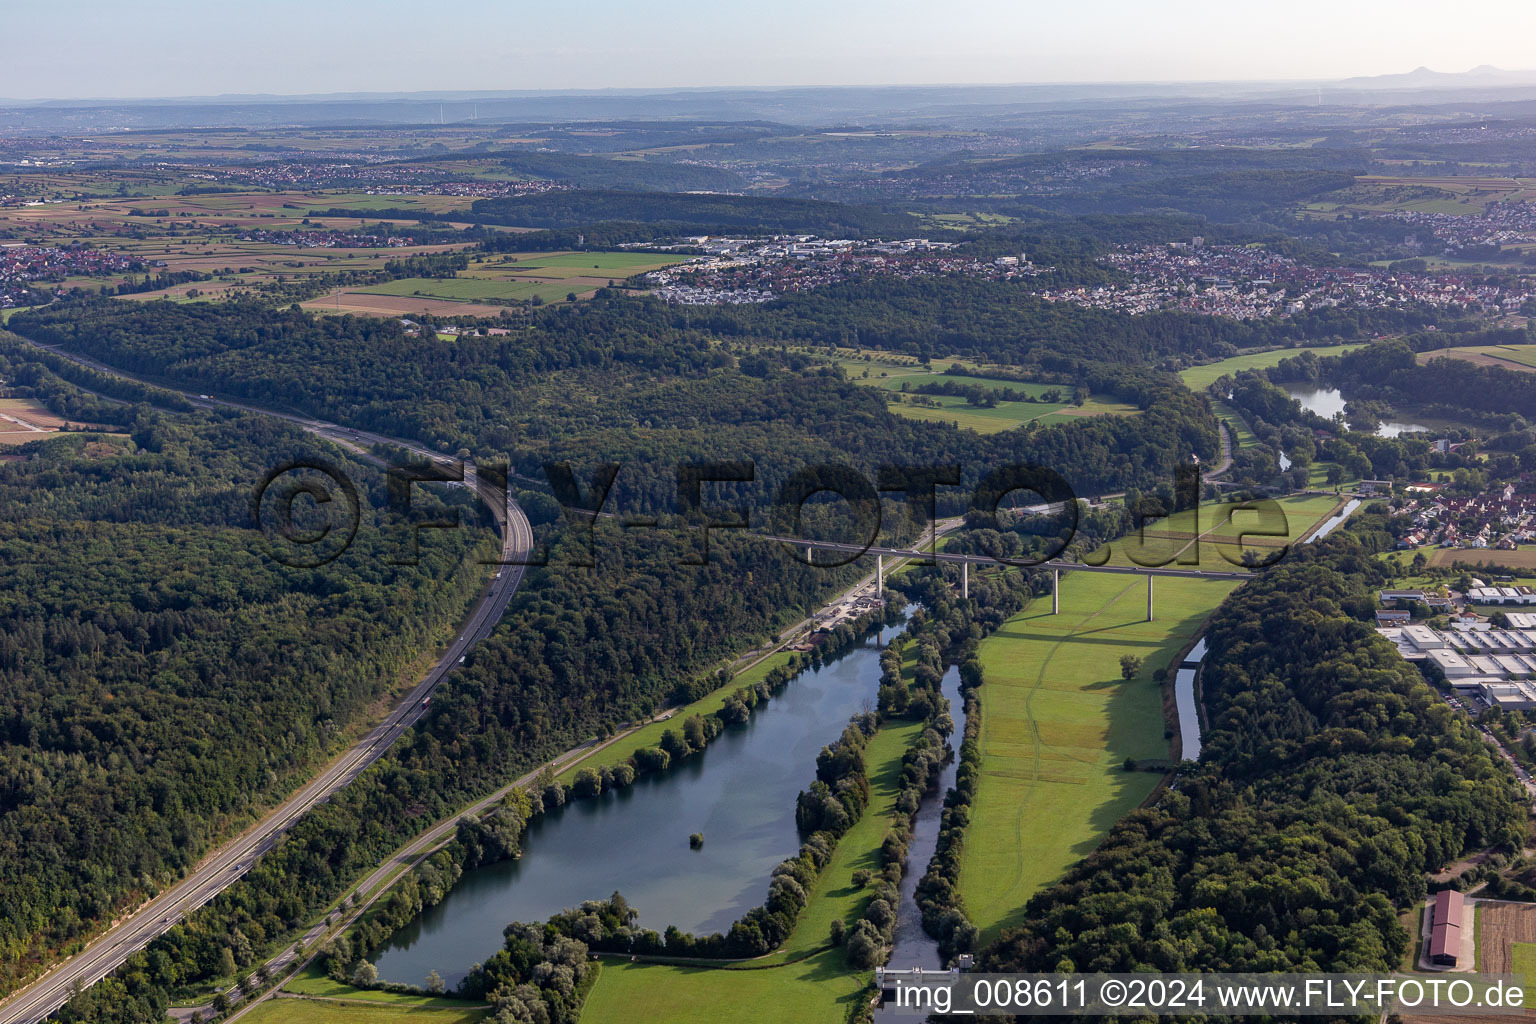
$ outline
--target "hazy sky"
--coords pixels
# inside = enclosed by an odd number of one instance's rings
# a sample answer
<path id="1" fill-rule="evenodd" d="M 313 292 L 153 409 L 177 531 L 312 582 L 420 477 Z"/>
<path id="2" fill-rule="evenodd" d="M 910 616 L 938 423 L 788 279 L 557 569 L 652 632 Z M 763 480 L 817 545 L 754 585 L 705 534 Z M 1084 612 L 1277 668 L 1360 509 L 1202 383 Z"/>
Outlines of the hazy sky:
<path id="1" fill-rule="evenodd" d="M 0 97 L 112 97 L 458 89 L 517 89 L 1320 78 L 1402 72 L 1423 65 L 1454 72 L 1482 64 L 1518 69 L 1535 66 L 1536 3 L 1508 0 L 1459 5 L 1439 0 L 1295 0 L 1281 5 L 1235 0 L 988 0 L 946 3 L 941 0 L 542 0 L 243 0 L 197 4 L 167 0 L 51 0 L 8 4 L 0 19 L 6 42 L 0 66 Z"/>

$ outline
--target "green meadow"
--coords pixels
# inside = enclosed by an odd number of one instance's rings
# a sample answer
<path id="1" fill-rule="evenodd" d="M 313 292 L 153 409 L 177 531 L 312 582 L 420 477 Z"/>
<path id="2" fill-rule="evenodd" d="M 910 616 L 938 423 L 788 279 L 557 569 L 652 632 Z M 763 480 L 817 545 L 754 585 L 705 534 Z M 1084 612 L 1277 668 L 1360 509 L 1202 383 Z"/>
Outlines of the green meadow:
<path id="1" fill-rule="evenodd" d="M 1239 582 L 1162 577 L 1154 581 L 1154 620 L 1146 621 L 1147 578 L 1078 572 L 1062 577 L 1059 614 L 1053 614 L 1050 596 L 1039 597 L 981 644 L 982 770 L 962 858 L 960 887 L 968 913 L 986 942 L 1023 921 L 1026 901 L 1098 846 L 1111 827 L 1153 793 L 1161 773 L 1125 770 L 1125 759 L 1158 761 L 1170 755 L 1160 687 L 1152 681 L 1152 671 L 1169 665 Z M 1238 537 L 1248 530 L 1283 528 L 1290 538 L 1299 537 L 1339 504 L 1332 498 L 1281 498 L 1282 517 L 1209 505 L 1174 516 L 1094 554 L 1116 565 L 1161 562 L 1182 552 L 1193 561 L 1197 535 L 1199 568 L 1240 572 L 1221 553 L 1239 557 Z M 1134 680 L 1121 679 L 1120 657 L 1140 657 L 1142 665 Z M 1272 550 L 1286 539 L 1249 537 L 1242 547 Z"/>
<path id="2" fill-rule="evenodd" d="M 1304 351 L 1315 351 L 1319 356 L 1338 355 L 1360 347 L 1363 342 L 1324 348 L 1291 348 L 1244 354 L 1219 361 L 1188 368 L 1179 373 L 1187 387 L 1197 391 L 1203 390 L 1222 376 L 1249 369 L 1261 369 L 1275 366 L 1284 359 L 1298 355 Z"/>
<path id="3" fill-rule="evenodd" d="M 261 1003 L 240 1018 L 245 1024 L 474 1024 L 488 1019 L 488 1009 L 481 1007 L 432 1005 L 444 1001 L 423 999 L 417 1002 L 383 1002 L 367 1000 L 320 999 L 308 997 L 276 997 Z"/>

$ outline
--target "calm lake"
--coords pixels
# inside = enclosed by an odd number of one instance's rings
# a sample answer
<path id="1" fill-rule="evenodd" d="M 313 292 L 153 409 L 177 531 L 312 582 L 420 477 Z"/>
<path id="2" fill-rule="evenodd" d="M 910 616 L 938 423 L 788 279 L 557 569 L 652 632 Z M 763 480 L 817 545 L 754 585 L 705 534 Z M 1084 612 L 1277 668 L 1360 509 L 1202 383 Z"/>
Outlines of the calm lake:
<path id="1" fill-rule="evenodd" d="M 1284 389 L 1290 397 L 1297 400 L 1307 410 L 1330 419 L 1336 414 L 1343 413 L 1346 401 L 1338 389 L 1308 387 L 1304 385 L 1285 385 Z M 1395 437 L 1405 432 L 1433 430 L 1429 426 L 1408 422 L 1384 421 L 1374 433 L 1379 437 Z"/>
<path id="2" fill-rule="evenodd" d="M 512 921 L 539 922 L 566 908 L 619 891 L 639 913 L 640 926 L 662 931 L 670 924 L 699 934 L 721 931 L 765 897 L 771 870 L 800 846 L 793 810 L 798 792 L 814 780 L 816 753 L 839 735 L 853 713 L 874 705 L 879 679 L 879 652 L 903 627 L 890 625 L 831 663 L 805 671 L 758 710 L 749 723 L 724 732 L 707 749 L 664 775 L 644 777 L 626 789 L 570 803 L 529 823 L 522 857 L 469 871 L 444 901 L 397 934 L 376 959 L 381 979 L 417 985 L 434 969 L 451 985 L 501 947 L 503 929 Z M 690 850 L 688 836 L 697 831 L 705 836 L 702 849 Z M 927 868 L 925 855 L 915 869 Z"/>

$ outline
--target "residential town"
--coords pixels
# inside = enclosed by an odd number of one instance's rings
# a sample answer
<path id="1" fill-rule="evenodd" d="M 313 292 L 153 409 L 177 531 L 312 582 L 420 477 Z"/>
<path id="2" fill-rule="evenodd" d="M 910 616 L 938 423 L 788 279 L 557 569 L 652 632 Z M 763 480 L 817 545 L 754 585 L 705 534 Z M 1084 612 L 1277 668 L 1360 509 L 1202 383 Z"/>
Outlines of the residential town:
<path id="1" fill-rule="evenodd" d="M 664 250 L 683 248 L 706 253 L 703 257 L 643 275 L 642 280 L 666 301 L 683 304 L 731 304 L 768 302 L 776 296 L 879 275 L 907 279 L 925 276 L 964 275 L 996 280 L 1026 279 L 1051 269 L 1035 266 L 1024 253 L 985 260 L 955 252 L 956 244 L 920 238 L 876 240 L 821 239 L 811 234 L 758 239 L 700 236 L 687 239 L 680 246 L 634 245 L 626 248 Z"/>
<path id="2" fill-rule="evenodd" d="M 1446 245 L 1446 254 L 1454 256 L 1463 251 L 1498 246 L 1536 243 L 1536 209 L 1526 202 L 1490 202 L 1480 215 L 1454 214 L 1413 211 L 1393 211 L 1389 216 L 1426 229 L 1424 234 L 1433 236 Z M 1415 235 L 1409 235 L 1407 241 L 1410 246 L 1424 244 Z"/>
<path id="3" fill-rule="evenodd" d="M 293 246 L 301 248 L 383 248 L 404 247 L 413 244 L 409 238 L 355 233 L 331 230 L 312 230 L 274 231 L 259 229 L 244 233 L 238 237 L 240 241 Z"/>
<path id="4" fill-rule="evenodd" d="M 143 263 L 119 253 L 85 246 L 59 247 L 43 247 L 13 244 L 0 244 L 0 309 L 31 304 L 54 292 L 45 285 L 63 281 L 67 277 L 109 275 L 143 269 Z"/>
<path id="5" fill-rule="evenodd" d="M 1528 287 L 1511 292 L 1470 273 L 1393 273 L 1383 268 L 1319 267 L 1299 262 L 1258 247 L 1208 245 L 1198 236 L 1189 242 L 1123 247 L 1103 260 L 1106 264 L 1131 276 L 1128 282 L 1090 288 L 1080 287 L 1041 292 L 1042 298 L 1135 315 L 1170 310 L 1243 319 L 1290 316 L 1311 309 L 1342 307 L 1366 309 L 1426 307 L 1518 312 L 1534 297 Z"/>
<path id="6" fill-rule="evenodd" d="M 1408 487 L 1410 496 L 1398 512 L 1411 518 L 1413 528 L 1399 539 L 1398 547 L 1404 549 L 1431 547 L 1512 550 L 1521 544 L 1536 542 L 1536 493 L 1517 493 L 1515 484 L 1508 484 L 1498 490 L 1471 496 L 1448 495 L 1422 484 Z"/>

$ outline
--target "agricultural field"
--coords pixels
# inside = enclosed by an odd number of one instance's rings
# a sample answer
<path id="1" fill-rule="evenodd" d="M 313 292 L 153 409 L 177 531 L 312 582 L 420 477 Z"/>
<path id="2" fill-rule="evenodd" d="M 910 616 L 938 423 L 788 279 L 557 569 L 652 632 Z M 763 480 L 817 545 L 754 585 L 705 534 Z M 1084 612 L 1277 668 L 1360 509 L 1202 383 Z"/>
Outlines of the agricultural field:
<path id="1" fill-rule="evenodd" d="M 1419 353 L 1418 360 L 1421 365 L 1437 358 L 1453 358 L 1460 359 L 1482 366 L 1494 366 L 1521 372 L 1536 372 L 1536 345 L 1490 345 L 1486 346 L 1457 347 L 1440 349 Z"/>
<path id="2" fill-rule="evenodd" d="M 1187 511 L 1147 525 L 1140 535 L 1134 534 L 1100 548 L 1092 557 L 1114 565 L 1155 565 L 1175 558 L 1170 564 L 1213 571 L 1232 571 L 1238 568 L 1228 558 L 1240 558 L 1243 550 L 1255 550 L 1266 556 L 1303 538 L 1312 528 L 1329 516 L 1343 500 L 1329 496 L 1291 496 L 1277 499 L 1281 515 L 1266 511 L 1237 509 L 1225 503 L 1203 503 L 1196 513 Z M 1199 536 L 1197 562 L 1195 539 Z"/>
<path id="3" fill-rule="evenodd" d="M 1477 971 L 1489 974 L 1503 974 L 1536 967 L 1536 905 L 1511 903 L 1497 900 L 1479 900 L 1475 903 L 1478 958 Z"/>
<path id="4" fill-rule="evenodd" d="M 470 198 L 440 195 L 375 195 L 353 191 L 309 191 L 305 192 L 236 192 L 186 196 L 172 195 L 120 197 L 116 195 L 83 198 L 63 203 L 0 209 L 0 231 L 11 228 L 49 244 L 87 237 L 113 249 L 116 242 L 135 242 L 134 236 L 162 234 L 174 229 L 190 244 L 194 233 L 296 228 L 306 218 L 312 218 L 309 227 L 357 227 L 363 222 L 352 217 L 328 219 L 317 216 L 329 209 L 375 210 L 386 209 L 419 210 L 431 214 L 449 213 L 469 207 Z"/>
<path id="5" fill-rule="evenodd" d="M 588 996 L 581 1017 L 582 1024 L 630 1024 L 639 1020 L 652 1024 L 780 1024 L 844 1024 L 855 1004 L 867 996 L 857 973 L 850 971 L 840 950 L 832 949 L 791 964 L 763 970 L 728 970 L 674 965 L 648 964 L 610 958 L 604 961 L 603 972 Z"/>
<path id="6" fill-rule="evenodd" d="M 1506 569 L 1536 569 L 1536 546 L 1524 546 L 1511 550 L 1452 548 L 1438 548 L 1428 555 L 1427 562 L 1430 567 L 1450 567 L 1459 562 L 1464 564 Z"/>
<path id="7" fill-rule="evenodd" d="M 925 396 L 935 400 L 939 407 L 919 406 L 894 400 L 887 406 L 891 412 L 908 418 L 931 422 L 945 422 L 986 434 L 1012 429 L 1028 422 L 1057 423 L 1094 415 L 1135 415 L 1140 411 L 1134 406 L 1107 398 L 1089 398 L 1081 407 L 1070 402 L 1052 403 L 1001 402 L 990 408 L 970 406 L 965 398 L 954 396 Z"/>
<path id="8" fill-rule="evenodd" d="M 27 398 L 0 398 L 0 448 L 19 445 L 61 435 L 72 424 L 34 400 Z"/>
<path id="9" fill-rule="evenodd" d="M 1062 579 L 1060 615 L 1052 615 L 1050 597 L 1039 597 L 983 643 L 980 652 L 986 679 L 981 691 L 983 768 L 962 860 L 960 887 L 972 919 L 986 941 L 1022 921 L 1026 901 L 1097 846 L 1112 825 L 1148 797 L 1162 776 L 1155 772 L 1124 770 L 1125 759 L 1156 762 L 1169 756 L 1161 690 L 1150 674 L 1170 661 L 1195 635 L 1237 582 L 1160 578 L 1154 584 L 1154 621 L 1146 622 L 1146 580 L 1077 572 Z M 1233 571 L 1214 544 L 1257 524 L 1259 513 L 1241 512 L 1230 520 L 1205 504 L 1198 527 L 1192 513 L 1184 513 L 1147 528 L 1145 541 L 1116 542 L 1106 556 L 1116 564 L 1129 564 L 1128 552 L 1152 562 L 1187 548 L 1200 532 L 1200 568 Z M 1300 536 L 1339 504 L 1331 498 L 1282 499 L 1291 535 Z M 1126 653 L 1142 659 L 1141 671 L 1129 683 L 1121 678 L 1119 660 Z M 1250 539 L 1244 547 L 1260 547 L 1259 539 Z"/>
<path id="10" fill-rule="evenodd" d="M 1379 214 L 1400 211 L 1462 215 L 1480 215 L 1490 202 L 1529 201 L 1536 200 L 1536 180 L 1501 176 L 1398 177 L 1375 175 L 1358 176 L 1354 186 L 1319 201 L 1303 204 L 1302 213 L 1330 218 L 1352 212 Z"/>
<path id="11" fill-rule="evenodd" d="M 1275 366 L 1284 359 L 1292 357 L 1309 350 L 1320 356 L 1337 355 L 1362 347 L 1364 343 L 1356 343 L 1323 348 L 1298 348 L 1278 349 L 1245 354 L 1214 362 L 1188 368 L 1180 372 L 1180 377 L 1191 390 L 1202 391 L 1223 375 L 1232 374 L 1244 370 L 1269 368 Z"/>
<path id="12" fill-rule="evenodd" d="M 564 301 L 572 293 L 583 299 L 598 289 L 636 274 L 681 262 L 685 257 L 645 253 L 607 252 L 564 252 L 499 255 L 477 258 L 455 278 L 408 278 L 339 292 L 307 304 L 317 312 L 332 311 L 339 306 L 390 312 L 428 311 L 426 303 L 494 303 L 537 299 L 542 302 Z M 432 312 L 492 315 L 500 310 L 432 308 Z M 371 297 L 390 297 L 381 303 Z"/>

